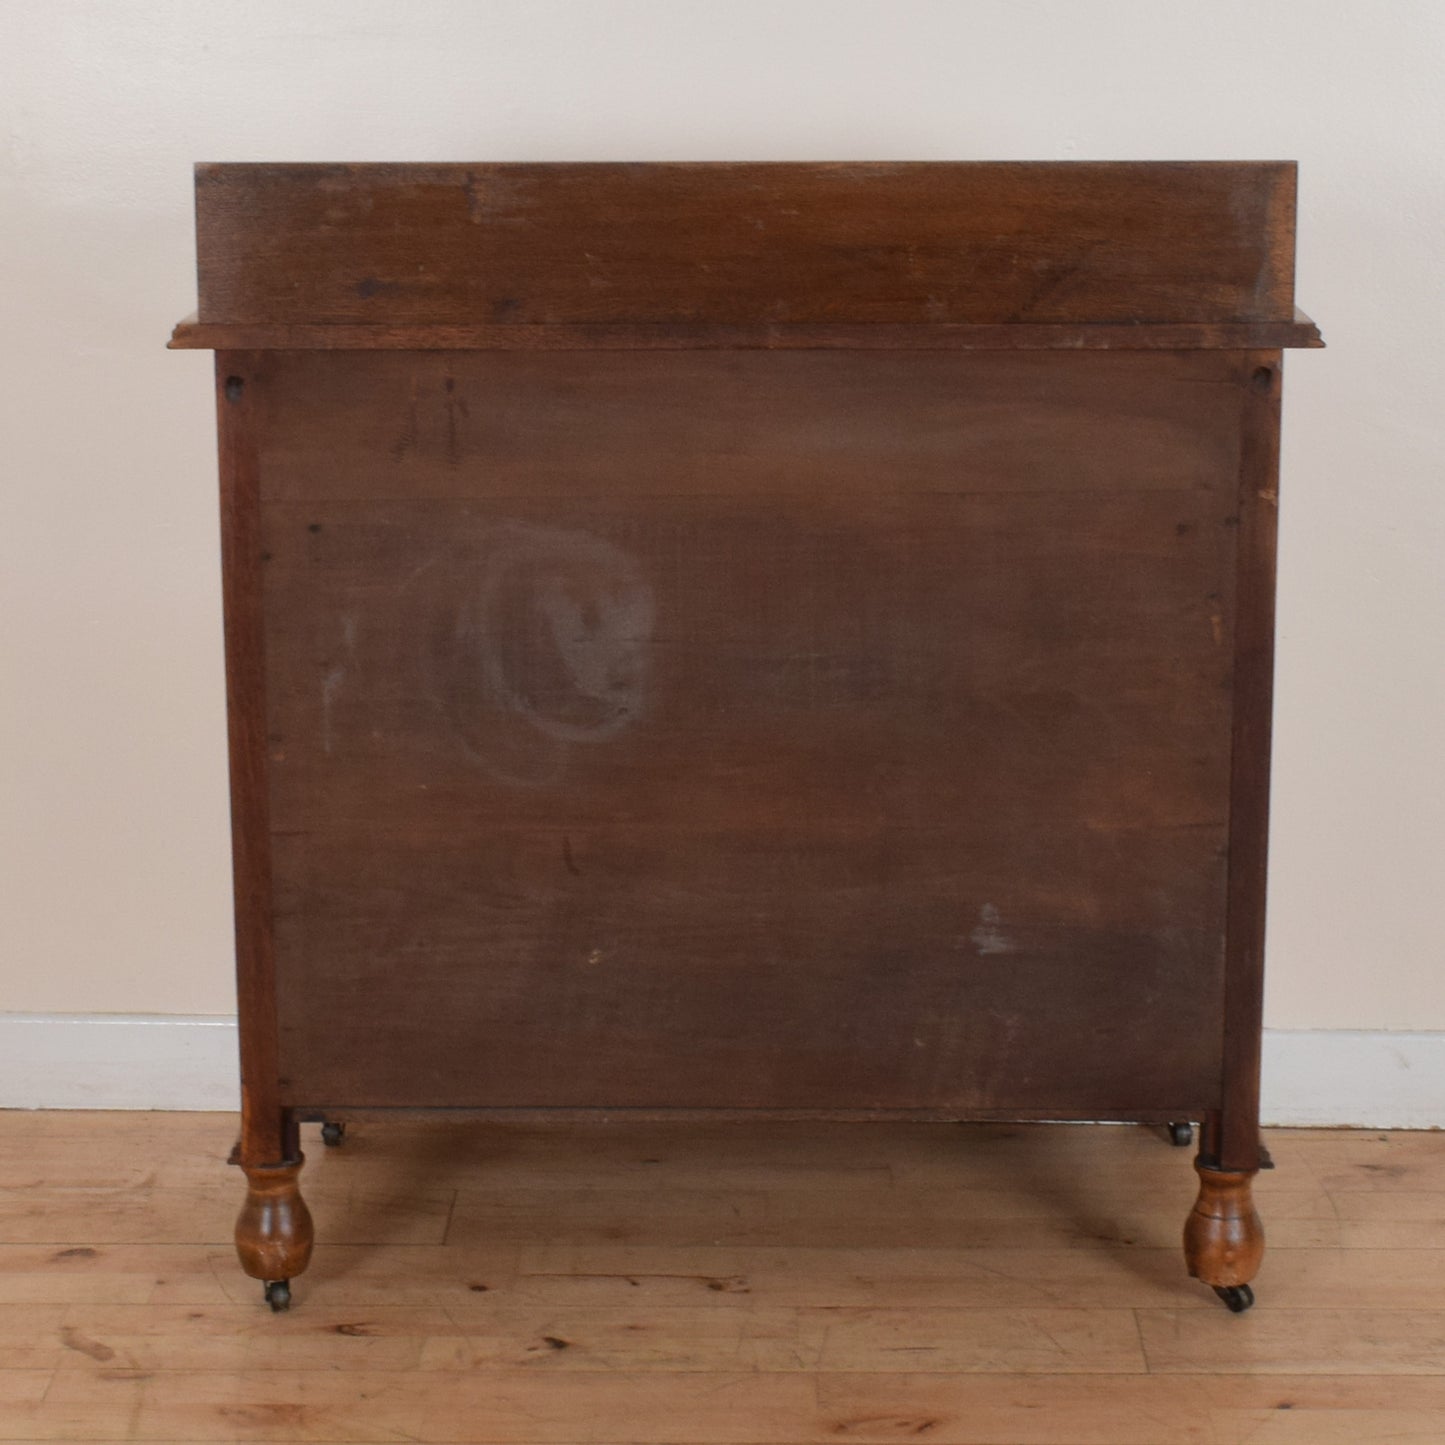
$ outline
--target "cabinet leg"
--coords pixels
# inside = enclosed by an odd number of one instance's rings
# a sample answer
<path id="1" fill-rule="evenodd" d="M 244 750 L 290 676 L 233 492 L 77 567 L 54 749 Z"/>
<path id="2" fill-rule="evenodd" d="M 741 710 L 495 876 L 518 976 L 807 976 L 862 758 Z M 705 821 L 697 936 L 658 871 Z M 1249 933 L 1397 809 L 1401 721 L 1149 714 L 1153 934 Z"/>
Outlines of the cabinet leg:
<path id="1" fill-rule="evenodd" d="M 242 1165 L 248 1181 L 247 1197 L 236 1223 L 235 1240 L 240 1263 L 247 1274 L 264 1282 L 266 1299 L 276 1311 L 287 1308 L 290 1302 L 289 1281 L 304 1271 L 309 1261 L 313 1243 L 313 1222 L 297 1185 L 304 1160 L 299 1157 L 293 1162 L 279 1165 L 257 1166 Z"/>
<path id="2" fill-rule="evenodd" d="M 1189 1274 L 1212 1287 L 1231 1310 L 1241 1312 L 1253 1304 L 1253 1293 L 1249 1287 L 1260 1266 L 1264 1247 L 1264 1231 L 1252 1198 L 1252 1183 L 1255 1171 L 1230 1171 L 1213 1169 L 1195 1161 L 1200 1183 L 1198 1198 L 1184 1228 L 1184 1251 Z"/>

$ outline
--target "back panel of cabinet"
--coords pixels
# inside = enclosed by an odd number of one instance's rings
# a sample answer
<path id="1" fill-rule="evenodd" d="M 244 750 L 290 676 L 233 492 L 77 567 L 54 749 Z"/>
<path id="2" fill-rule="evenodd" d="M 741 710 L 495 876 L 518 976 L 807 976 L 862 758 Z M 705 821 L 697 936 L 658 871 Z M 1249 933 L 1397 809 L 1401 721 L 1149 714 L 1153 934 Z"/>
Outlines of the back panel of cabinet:
<path id="1" fill-rule="evenodd" d="M 251 354 L 248 373 L 262 502 L 267 713 L 282 1097 L 287 1104 L 926 1109 L 1198 1116 L 1220 1103 L 1235 541 L 1241 407 L 1250 372 L 1243 352 L 400 352 Z"/>

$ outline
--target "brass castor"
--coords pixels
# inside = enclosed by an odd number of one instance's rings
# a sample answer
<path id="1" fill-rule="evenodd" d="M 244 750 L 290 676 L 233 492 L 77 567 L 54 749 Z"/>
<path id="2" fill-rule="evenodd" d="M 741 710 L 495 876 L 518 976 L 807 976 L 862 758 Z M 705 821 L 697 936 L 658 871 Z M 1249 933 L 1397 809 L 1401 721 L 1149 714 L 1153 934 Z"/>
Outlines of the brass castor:
<path id="1" fill-rule="evenodd" d="M 289 1310 L 291 1302 L 291 1296 L 288 1280 L 274 1280 L 264 1282 L 264 1291 L 265 1299 L 272 1311 L 277 1313 Z"/>
<path id="2" fill-rule="evenodd" d="M 1215 1292 L 1232 1313 L 1243 1313 L 1252 1307 L 1255 1301 L 1254 1293 L 1249 1283 L 1232 1286 L 1214 1286 Z"/>
<path id="3" fill-rule="evenodd" d="M 1187 1122 L 1172 1122 L 1167 1125 L 1170 1140 L 1173 1145 L 1180 1148 L 1189 1147 L 1193 1141 L 1193 1132 L 1192 1125 Z"/>
<path id="4" fill-rule="evenodd" d="M 324 1122 L 321 1129 L 321 1135 L 324 1145 L 328 1147 L 340 1147 L 345 1137 L 346 1126 L 344 1122 Z"/>

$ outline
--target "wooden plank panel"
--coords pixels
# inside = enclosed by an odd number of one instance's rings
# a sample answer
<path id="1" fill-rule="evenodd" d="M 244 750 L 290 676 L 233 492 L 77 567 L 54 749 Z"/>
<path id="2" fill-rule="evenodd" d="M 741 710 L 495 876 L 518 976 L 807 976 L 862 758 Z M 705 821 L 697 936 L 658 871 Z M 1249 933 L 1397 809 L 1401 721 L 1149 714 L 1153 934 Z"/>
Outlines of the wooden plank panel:
<path id="1" fill-rule="evenodd" d="M 1420 1194 L 1392 1193 L 1345 1193 L 1331 1196 L 1337 1201 L 1342 1241 L 1354 1248 L 1423 1249 L 1445 1249 L 1445 1192 Z"/>
<path id="2" fill-rule="evenodd" d="M 1303 1311 L 1283 1309 L 1262 1310 L 1248 1321 L 1244 1342 L 1214 1329 L 1214 1319 L 1188 1311 L 1142 1309 L 1138 1311 L 1140 1335 L 1151 1373 L 1199 1373 L 1317 1374 L 1430 1375 L 1445 1378 L 1445 1309 L 1368 1309 L 1351 1302 L 1344 1309 Z"/>
<path id="3" fill-rule="evenodd" d="M 256 355 L 246 381 L 257 418 L 262 493 L 267 500 L 645 497 L 709 494 L 826 501 L 847 494 L 1231 490 L 1238 470 L 1240 410 L 1252 368 L 1234 354 L 1046 355 L 740 353 L 511 355 L 490 353 L 302 354 Z"/>
<path id="4" fill-rule="evenodd" d="M 1295 1157 L 1327 1190 L 1352 1199 L 1359 1193 L 1387 1193 L 1393 1197 L 1416 1192 L 1445 1193 L 1445 1134 L 1434 1130 L 1415 1134 L 1382 1134 L 1370 1131 L 1353 1131 L 1343 1136 L 1311 1134 L 1294 1147 Z"/>
<path id="5" fill-rule="evenodd" d="M 0 1244 L 33 1243 L 55 1245 L 56 1262 L 64 1264 L 67 1248 L 86 1250 L 102 1244 L 164 1244 L 195 1238 L 222 1245 L 234 1238 L 235 1197 L 212 1183 L 203 1188 L 92 1190 L 41 1188 L 0 1197 Z M 314 1177 L 308 1184 L 308 1198 L 313 1214 L 328 1228 L 328 1237 L 343 1243 L 385 1242 L 440 1243 L 445 1234 L 452 1206 L 452 1191 L 398 1186 L 389 1192 L 364 1185 L 336 1192 Z"/>
<path id="6" fill-rule="evenodd" d="M 27 1303 L 21 1306 L 0 1302 L 0 1372 L 49 1370 L 61 1363 L 65 1349 L 73 1345 L 62 1335 L 68 1311 L 61 1305 Z"/>
<path id="7" fill-rule="evenodd" d="M 1292 163 L 1106 163 L 745 164 L 201 165 L 196 172 L 200 320 L 205 322 L 414 323 L 827 323 L 1287 321 L 1292 317 L 1295 167 Z"/>
<path id="8" fill-rule="evenodd" d="M 353 1129 L 343 1151 L 317 1151 L 306 1171 L 331 1212 L 325 1234 L 354 1232 L 372 1207 L 350 1178 L 385 1192 L 416 1184 L 509 1201 L 518 1220 L 564 1205 L 571 1237 L 521 1248 L 471 1234 L 476 1215 L 442 1244 L 320 1245 L 291 1315 L 272 1316 L 222 1244 L 208 1245 L 215 1211 L 162 1206 L 178 1227 L 173 1245 L 0 1246 L 0 1339 L 0 1440 L 458 1440 L 550 1444 L 660 1439 L 705 1442 L 935 1439 L 977 1445 L 1199 1445 L 1437 1444 L 1445 1403 L 1438 1310 L 1443 1250 L 1278 1249 L 1277 1220 L 1320 1206 L 1311 1193 L 1319 1176 L 1340 1186 L 1325 1202 L 1416 1209 L 1407 1170 L 1439 1159 L 1437 1135 L 1270 1130 L 1268 1142 L 1282 1169 L 1261 1182 L 1273 1242 L 1252 1314 L 1235 1318 L 1181 1271 L 1176 1242 L 1103 1248 L 1083 1230 L 1134 1198 L 1145 1239 L 1173 1235 L 1191 1194 L 1187 1159 L 1149 1130 L 1003 1126 L 648 1124 L 602 1117 L 568 1127 L 400 1120 Z M 627 1216 L 587 1210 L 632 1172 L 707 1203 L 706 1158 L 768 1202 L 763 1228 L 803 1237 L 848 1213 L 860 1238 L 902 1216 L 912 1248 L 675 1244 L 586 1238 Z M 0 1113 L 0 1154 L 66 1141 L 101 1172 L 230 1134 L 233 1121 L 217 1116 Z M 919 1210 L 941 1217 L 951 1182 L 966 1225 L 986 1194 L 991 1212 L 1019 1211 L 1019 1247 L 917 1247 Z M 133 1235 L 149 1233 L 160 1189 L 123 1189 L 102 1203 L 94 1232 L 107 1233 L 125 1209 Z M 57 1189 L 15 1171 L 11 1193 L 47 1212 L 67 1193 L 74 1228 L 84 1236 L 90 1188 Z M 1073 1247 L 1037 1247 L 1071 1212 L 1080 1232 Z M 896 1178 L 858 1190 L 858 1165 Z M 1142 1374 L 1134 1309 L 1156 1374 Z M 928 1174 L 929 1155 L 957 1178 Z"/>
<path id="9" fill-rule="evenodd" d="M 47 1368 L 30 1369 L 18 1368 L 0 1370 L 0 1439 L 16 1439 L 28 1420 L 35 1424 L 53 1377 L 53 1371 Z M 46 1430 L 47 1437 L 56 1438 L 52 1430 Z"/>
<path id="10" fill-rule="evenodd" d="M 802 1373 L 763 1375 L 755 1371 L 567 1374 L 533 1365 L 506 1370 L 438 1372 L 377 1371 L 361 1390 L 353 1372 L 292 1370 L 206 1372 L 56 1371 L 41 1402 L 28 1372 L 15 1372 L 27 1388 L 8 1391 L 0 1371 L 0 1404 L 12 1393 L 19 1407 L 0 1417 L 0 1438 L 121 1438 L 179 1441 L 270 1441 L 391 1442 L 405 1439 L 456 1442 L 579 1440 L 592 1442 L 717 1441 L 719 1420 L 733 1415 L 734 1439 L 762 1442 L 818 1438 L 811 1428 L 816 1413 L 814 1382 Z"/>
<path id="11" fill-rule="evenodd" d="M 1445 1379 L 1221 1375 L 1192 1379 L 1176 1376 L 1028 1376 L 867 1372 L 647 1371 L 573 1372 L 525 1366 L 454 1372 L 377 1371 L 360 1392 L 353 1372 L 277 1370 L 216 1373 L 111 1371 L 16 1372 L 16 1406 L 0 1424 L 0 1439 L 115 1439 L 118 1419 L 128 1440 L 284 1441 L 382 1442 L 408 1438 L 430 1442 L 623 1445 L 640 1440 L 688 1442 L 692 1445 L 798 1445 L 843 1439 L 883 1445 L 920 1436 L 949 1445 L 1248 1445 L 1269 1442 L 1397 1440 L 1436 1445 Z M 1312 1435 L 1333 1420 L 1365 1433 Z M 1404 1435 L 1370 1435 L 1376 1423 L 1401 1426 Z M 1303 1415 L 1304 1430 L 1289 1422 Z M 1429 1421 L 1436 1434 L 1419 1433 Z"/>
<path id="12" fill-rule="evenodd" d="M 0 1244 L 0 1306 L 144 1304 L 160 1298 L 173 1303 L 221 1303 L 230 1298 L 220 1280 L 232 1282 L 239 1298 L 247 1281 L 233 1270 L 234 1250 L 198 1248 L 194 1242 L 164 1245 L 66 1245 Z M 255 1298 L 248 1287 L 244 1296 Z"/>
<path id="13" fill-rule="evenodd" d="M 439 1308 L 390 1307 L 380 1319 L 357 1319 L 355 1312 L 320 1306 L 278 1323 L 247 1305 L 135 1305 L 71 1308 L 0 1307 L 0 1344 L 12 1352 L 16 1368 L 48 1367 L 80 1372 L 112 1364 L 129 1370 L 202 1372 L 247 1370 L 444 1371 L 523 1367 L 532 1362 L 553 1372 L 727 1370 L 748 1367 L 772 1373 L 850 1369 L 883 1353 L 904 1356 L 915 1371 L 1143 1373 L 1144 1363 L 1131 1310 L 1089 1308 L 914 1309 L 757 1307 L 746 1311 L 712 1308 L 704 1296 L 692 1307 L 655 1307 L 636 1302 L 628 1309 L 491 1304 L 461 1312 Z"/>
<path id="14" fill-rule="evenodd" d="M 983 855 L 955 833 L 919 832 L 837 842 L 813 835 L 707 835 L 649 832 L 570 835 L 505 832 L 445 848 L 377 837 L 364 844 L 310 833 L 276 840 L 284 883 L 278 902 L 285 1091 L 292 1103 L 800 1107 L 1050 1105 L 1064 1072 L 1078 1107 L 1125 1114 L 1144 1089 L 1186 1112 L 1209 1100 L 1217 1078 L 1218 950 L 1210 925 L 1219 904 L 1218 836 L 1195 830 L 1101 841 L 1063 878 L 1064 851 Z M 1162 1050 L 1156 1004 L 1167 997 L 1180 1022 Z M 1018 882 L 1024 864 L 1035 859 L 1054 869 L 1052 884 Z"/>
<path id="15" fill-rule="evenodd" d="M 284 506 L 267 508 L 272 825 L 280 833 L 361 826 L 456 836 L 487 797 L 486 827 L 684 826 L 690 829 L 808 825 L 821 831 L 954 826 L 1007 840 L 1046 819 L 1094 832 L 1217 827 L 1225 822 L 1229 669 L 1228 518 L 1218 497 L 1153 493 L 1146 497 L 919 497 L 787 505 L 712 499 Z"/>
<path id="16" fill-rule="evenodd" d="M 646 1192 L 578 1188 L 570 1192 L 459 1190 L 447 1241 L 482 1248 L 491 1240 L 510 1247 L 575 1244 L 579 1247 L 628 1246 L 637 1251 L 655 1245 L 680 1250 L 705 1242 L 730 1250 L 808 1248 L 884 1251 L 922 1245 L 935 1250 L 1061 1249 L 1070 1246 L 1125 1249 L 1178 1249 L 1179 1220 L 1174 1215 L 1189 1202 L 1187 1188 L 1128 1188 L 1123 1176 L 1114 1190 L 987 1191 L 968 1188 L 909 1193 L 856 1189 L 821 1197 L 803 1193 L 766 1197 L 757 1191 L 705 1192 L 669 1189 L 663 1182 Z M 1316 1249 L 1340 1240 L 1325 1199 L 1281 1190 L 1271 1198 L 1271 1238 L 1283 1248 Z"/>
<path id="17" fill-rule="evenodd" d="M 1184 1279 L 1175 1233 L 1190 1192 L 1182 1177 L 1178 1188 L 1148 1187 L 1132 1220 L 1122 1194 L 1053 1200 L 1054 1214 L 1045 1216 L 1028 1186 L 1000 1196 L 991 1214 L 981 1213 L 973 1190 L 959 1190 L 965 1224 L 936 1231 L 900 1196 L 869 1195 L 885 1222 L 900 1206 L 911 1232 L 905 1245 L 862 1244 L 855 1241 L 885 1231 L 855 1222 L 853 1242 L 811 1243 L 810 1221 L 795 1217 L 771 1236 L 778 1242 L 717 1245 L 643 1238 L 634 1243 L 588 1240 L 620 1217 L 602 1208 L 596 1229 L 578 1226 L 579 1210 L 554 1215 L 555 1243 L 504 1240 L 486 1232 L 486 1220 L 469 1214 L 444 1246 L 413 1243 L 319 1244 L 304 1282 L 307 1319 L 312 1308 L 368 1312 L 444 1307 L 458 1322 L 495 1306 L 627 1312 L 634 1309 L 797 1307 L 946 1308 L 1194 1309 L 1216 1315 L 1220 1306 L 1211 1292 Z M 86 1326 L 95 1307 L 115 1305 L 200 1306 L 243 1305 L 258 1318 L 255 1285 L 236 1270 L 230 1245 L 0 1245 L 0 1304 L 34 1309 L 73 1304 L 82 1312 L 69 1317 Z M 1260 1310 L 1338 1311 L 1343 1298 L 1355 1308 L 1381 1311 L 1434 1309 L 1445 1291 L 1445 1250 L 1294 1246 L 1313 1204 L 1287 1190 L 1264 1194 L 1271 1231 L 1270 1260 L 1260 1286 Z M 1132 1242 L 1101 1246 L 1102 1223 L 1133 1226 Z M 597 1197 L 590 1169 L 578 1167 L 588 1198 Z M 473 1193 L 483 1180 L 486 1162 L 473 1163 Z M 992 1243 L 1012 1216 L 1011 1243 Z M 530 1201 L 535 1214 L 553 1207 L 546 1196 Z M 846 1168 L 835 1189 L 849 1188 Z M 947 1219 L 936 1207 L 931 1223 Z M 208 1232 L 200 1218 L 194 1235 Z"/>
<path id="18" fill-rule="evenodd" d="M 710 1294 L 716 1307 L 788 1304 L 801 1307 L 870 1306 L 895 1309 L 952 1306 L 986 1310 L 1009 1307 L 1198 1309 L 1216 1317 L 1220 1306 L 1212 1292 L 1183 1278 L 1176 1239 L 1179 1199 L 1188 1188 L 1145 1187 L 1146 1237 L 1168 1236 L 1158 1247 L 1135 1242 L 1105 1249 L 1081 1230 L 1071 1248 L 1052 1239 L 1070 1204 L 1079 1224 L 1124 1217 L 1126 1176 L 1111 1197 L 1092 1190 L 1071 1200 L 1056 1195 L 1054 1218 L 1046 1221 L 1029 1186 L 1001 1196 L 994 1218 L 1006 1217 L 1005 1198 L 1038 1233 L 1030 1237 L 1020 1228 L 1017 1247 L 984 1244 L 981 1237 L 962 1244 L 937 1243 L 923 1230 L 904 1246 L 780 1244 L 766 1247 L 567 1241 L 521 1247 L 514 1276 L 501 1285 L 505 1299 L 543 1305 L 684 1305 Z M 1260 1284 L 1260 1310 L 1339 1311 L 1343 1299 L 1356 1308 L 1383 1311 L 1436 1309 L 1445 1293 L 1445 1249 L 1298 1248 L 1275 1245 L 1275 1223 L 1305 1220 L 1319 1205 L 1293 1191 L 1267 1188 L 1260 1192 L 1271 1230 L 1269 1261 Z M 966 1219 L 982 1221 L 973 1189 L 960 1190 Z M 883 1206 L 888 1213 L 899 1207 L 904 1193 Z M 1163 1169 L 1148 1176 L 1162 1181 Z"/>
<path id="19" fill-rule="evenodd" d="M 1292 1399 L 1252 1410 L 1221 1408 L 1208 1413 L 1211 1445 L 1316 1445 L 1360 1445 L 1364 1442 L 1387 1442 L 1391 1445 L 1434 1445 L 1439 1437 L 1439 1404 L 1432 1402 L 1421 1408 L 1333 1406 L 1300 1408 Z"/>
<path id="20" fill-rule="evenodd" d="M 594 358 L 534 358 L 513 377 L 474 357 L 461 385 L 444 359 L 356 358 L 347 389 L 307 359 L 265 360 L 247 390 L 267 410 L 264 521 L 272 794 L 286 1097 L 291 1103 L 1037 1108 L 1198 1110 L 1216 1105 L 1237 415 L 1248 378 L 1227 358 L 1012 358 L 1001 381 L 968 358 L 690 357 L 678 374 L 610 373 Z M 988 463 L 964 443 L 971 429 L 1046 437 Z M 345 439 L 353 416 L 375 430 L 355 449 Z M 1033 426 L 1011 424 L 1025 393 Z M 716 383 L 722 422 L 702 402 Z"/>
<path id="21" fill-rule="evenodd" d="M 493 351 L 661 350 L 674 352 L 695 349 L 953 350 L 1004 351 L 1038 349 L 1184 351 L 1202 349 L 1319 348 L 1324 345 L 1317 326 L 1297 308 L 1293 321 L 1140 324 L 1119 322 L 1056 324 L 871 324 L 720 326 L 707 324 L 451 325 L 322 324 L 207 324 L 190 317 L 175 325 L 168 349 L 262 349 L 339 351 L 362 349 Z"/>
<path id="22" fill-rule="evenodd" d="M 1198 1379 L 1161 1375 L 1088 1380 L 957 1377 L 877 1372 L 819 1376 L 817 1438 L 883 1442 L 914 1438 L 979 1445 L 1209 1445 L 1248 1445 L 1343 1440 L 1352 1445 L 1395 1439 L 1390 1434 L 1370 1435 L 1375 1421 L 1399 1421 L 1406 1432 L 1399 1438 L 1425 1445 L 1430 1435 L 1417 1433 L 1421 1424 L 1445 1406 L 1445 1379 L 1312 1378 L 1298 1375 L 1255 1380 L 1244 1372 Z M 1361 1434 L 1315 1435 L 1332 1418 Z M 1289 1422 L 1303 1416 L 1303 1429 Z"/>

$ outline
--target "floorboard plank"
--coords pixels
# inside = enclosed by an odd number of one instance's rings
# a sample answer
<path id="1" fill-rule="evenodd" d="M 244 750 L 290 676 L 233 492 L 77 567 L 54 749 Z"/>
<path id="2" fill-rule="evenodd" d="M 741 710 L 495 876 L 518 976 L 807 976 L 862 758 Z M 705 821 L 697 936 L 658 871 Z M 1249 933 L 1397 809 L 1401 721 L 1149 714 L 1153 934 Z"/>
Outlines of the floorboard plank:
<path id="1" fill-rule="evenodd" d="M 342 1150 L 323 1150 L 307 1126 L 304 1184 L 321 1240 L 289 1314 L 273 1316 L 235 1262 L 229 1240 L 241 1186 L 223 1163 L 236 1123 L 227 1115 L 0 1113 L 0 1441 L 394 1441 L 488 1445 L 799 1445 L 920 1439 L 971 1445 L 1441 1445 L 1445 1387 L 1445 1135 L 1270 1130 L 1277 1170 L 1258 1189 L 1270 1244 L 1252 1313 L 1233 1317 L 1183 1271 L 1178 1235 L 1193 1194 L 1189 1155 L 1141 1127 L 671 1122 L 620 1117 L 578 1122 L 356 1121 Z"/>

